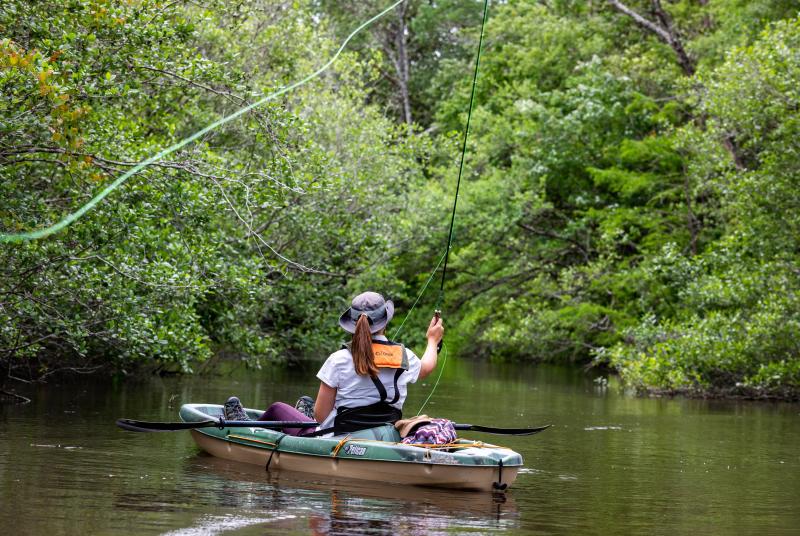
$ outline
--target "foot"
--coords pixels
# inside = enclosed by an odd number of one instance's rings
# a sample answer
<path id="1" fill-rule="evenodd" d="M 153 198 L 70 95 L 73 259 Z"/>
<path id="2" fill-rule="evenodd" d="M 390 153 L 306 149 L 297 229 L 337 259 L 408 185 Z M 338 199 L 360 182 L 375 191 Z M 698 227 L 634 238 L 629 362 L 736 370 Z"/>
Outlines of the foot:
<path id="1" fill-rule="evenodd" d="M 245 411 L 238 397 L 232 396 L 225 402 L 223 411 L 225 420 L 234 421 L 246 421 L 251 420 Z"/>
<path id="2" fill-rule="evenodd" d="M 297 401 L 295 405 L 295 409 L 296 409 L 308 417 L 314 419 L 314 401 L 310 396 L 305 395 L 300 397 Z"/>

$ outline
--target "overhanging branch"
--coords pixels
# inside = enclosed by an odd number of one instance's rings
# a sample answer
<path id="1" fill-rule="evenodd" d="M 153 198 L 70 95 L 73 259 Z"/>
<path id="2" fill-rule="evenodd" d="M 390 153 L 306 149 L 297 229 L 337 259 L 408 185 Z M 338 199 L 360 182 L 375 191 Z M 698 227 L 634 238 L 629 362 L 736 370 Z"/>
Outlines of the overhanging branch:
<path id="1" fill-rule="evenodd" d="M 616 10 L 632 19 L 638 26 L 651 33 L 670 46 L 676 54 L 678 63 L 686 76 L 693 76 L 695 72 L 695 66 L 694 61 L 689 55 L 684 48 L 681 40 L 677 32 L 674 28 L 670 17 L 661 4 L 660 0 L 652 0 L 653 12 L 659 22 L 654 22 L 646 18 L 618 0 L 608 0 L 609 4 Z"/>

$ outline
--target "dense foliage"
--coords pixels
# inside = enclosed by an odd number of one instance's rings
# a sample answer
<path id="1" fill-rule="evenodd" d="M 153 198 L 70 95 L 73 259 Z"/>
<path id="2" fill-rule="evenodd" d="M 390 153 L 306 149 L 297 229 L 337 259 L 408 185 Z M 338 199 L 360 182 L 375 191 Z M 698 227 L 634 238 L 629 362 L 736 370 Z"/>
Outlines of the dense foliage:
<path id="1" fill-rule="evenodd" d="M 798 160 L 796 155 L 798 6 L 794 2 L 768 1 L 560 2 L 513 1 L 493 7 L 481 76 L 460 215 L 447 306 L 462 352 L 494 358 L 587 362 L 612 366 L 635 388 L 690 392 L 795 397 L 800 389 L 797 315 L 798 235 L 792 223 Z M 437 42 L 460 50 L 433 62 L 427 57 L 412 65 L 410 85 L 424 84 L 431 121 L 423 127 L 434 135 L 436 149 L 427 168 L 430 177 L 451 190 L 454 171 L 452 138 L 463 126 L 481 2 L 474 2 L 471 22 L 445 3 L 410 3 L 408 50 L 422 50 L 433 34 L 423 24 L 437 19 Z M 423 246 L 425 263 L 400 262 L 395 271 L 410 277 L 427 269 L 441 243 Z"/>
<path id="2" fill-rule="evenodd" d="M 491 7 L 445 301 L 451 349 L 484 357 L 596 363 L 614 368 L 635 389 L 794 397 L 800 392 L 799 200 L 800 154 L 800 21 L 796 2 L 788 0 L 643 0 L 591 2 L 516 0 Z M 0 359 L 12 375 L 40 376 L 61 367 L 151 367 L 189 371 L 212 355 L 231 353 L 254 362 L 314 355 L 336 340 L 335 319 L 350 293 L 368 286 L 385 290 L 405 311 L 443 253 L 483 1 L 409 1 L 359 36 L 331 73 L 207 136 L 141 173 L 67 230 L 42 241 L 0 246 Z M 356 25 L 384 7 L 384 2 L 180 2 L 80 0 L 31 2 L 10 0 L 0 7 L 0 224 L 5 232 L 39 228 L 72 211 L 135 162 L 318 67 Z M 418 328 L 438 296 L 431 290 L 411 323 Z"/>
<path id="3" fill-rule="evenodd" d="M 187 371 L 216 352 L 229 351 L 257 360 L 290 358 L 328 338 L 313 329 L 344 303 L 342 282 L 404 238 L 403 229 L 392 227 L 386 215 L 403 208 L 407 195 L 398 183 L 414 184 L 416 162 L 407 155 L 413 143 L 374 107 L 362 106 L 369 66 L 346 56 L 328 77 L 215 132 L 136 176 L 66 231 L 41 241 L 1 246 L 0 358 L 9 366 L 24 365 L 26 374 L 45 374 L 64 365 L 83 368 L 109 362 L 121 370 L 141 364 Z M 336 45 L 315 29 L 306 10 L 275 10 L 272 2 L 252 2 L 231 8 L 224 2 L 203 7 L 149 1 L 120 3 L 90 1 L 6 2 L 0 8 L 0 75 L 2 122 L 0 126 L 0 219 L 5 230 L 38 228 L 77 208 L 125 168 L 270 91 L 310 72 Z"/>

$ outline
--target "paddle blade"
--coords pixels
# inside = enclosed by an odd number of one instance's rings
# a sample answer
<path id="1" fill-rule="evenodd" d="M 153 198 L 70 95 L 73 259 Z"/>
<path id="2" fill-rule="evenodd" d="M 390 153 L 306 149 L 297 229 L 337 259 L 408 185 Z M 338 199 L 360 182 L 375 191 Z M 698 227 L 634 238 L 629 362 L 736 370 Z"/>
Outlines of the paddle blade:
<path id="1" fill-rule="evenodd" d="M 468 430 L 503 435 L 515 435 L 519 436 L 528 435 L 532 435 L 543 431 L 552 426 L 553 425 L 548 425 L 532 428 L 500 428 L 468 424 L 454 424 L 455 428 L 458 430 Z"/>
<path id="2" fill-rule="evenodd" d="M 319 426 L 317 422 L 293 421 L 239 421 L 211 420 L 192 422 L 160 422 L 140 421 L 129 419 L 117 419 L 116 424 L 121 428 L 129 431 L 140 432 L 162 432 L 177 431 L 213 427 L 226 427 L 230 428 L 234 427 L 257 428 L 275 429 L 290 428 L 310 428 Z"/>
<path id="3" fill-rule="evenodd" d="M 117 419 L 116 425 L 125 430 L 137 432 L 162 432 L 177 431 L 215 426 L 217 423 L 213 421 L 185 422 L 158 422 L 140 421 L 128 419 Z"/>

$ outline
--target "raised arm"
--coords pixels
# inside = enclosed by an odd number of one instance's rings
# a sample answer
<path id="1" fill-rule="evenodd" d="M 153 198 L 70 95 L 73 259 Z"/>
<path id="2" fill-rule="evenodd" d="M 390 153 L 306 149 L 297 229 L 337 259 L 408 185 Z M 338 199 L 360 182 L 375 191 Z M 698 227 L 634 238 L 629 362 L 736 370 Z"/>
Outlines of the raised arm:
<path id="1" fill-rule="evenodd" d="M 431 321 L 427 331 L 427 347 L 421 359 L 421 368 L 419 376 L 420 380 L 426 377 L 434 371 L 437 365 L 438 357 L 438 352 L 437 348 L 439 343 L 442 339 L 444 334 L 444 329 L 441 317 L 434 316 Z"/>

